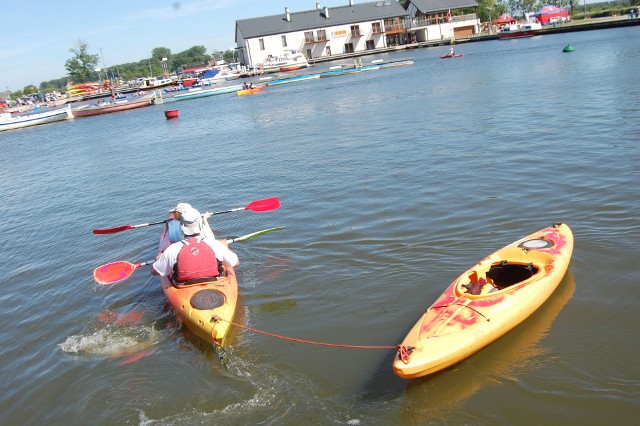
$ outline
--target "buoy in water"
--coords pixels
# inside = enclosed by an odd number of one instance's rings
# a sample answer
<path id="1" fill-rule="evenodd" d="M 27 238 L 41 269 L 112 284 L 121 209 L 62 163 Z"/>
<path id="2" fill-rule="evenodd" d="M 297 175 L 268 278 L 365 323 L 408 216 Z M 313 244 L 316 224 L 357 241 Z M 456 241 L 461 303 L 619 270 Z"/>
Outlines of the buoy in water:
<path id="1" fill-rule="evenodd" d="M 563 52 L 573 52 L 574 50 L 573 46 L 569 45 L 568 45 L 564 47 Z"/>
<path id="2" fill-rule="evenodd" d="M 166 119 L 178 118 L 179 114 L 179 111 L 176 109 L 172 109 L 174 110 L 167 110 L 164 112 Z"/>

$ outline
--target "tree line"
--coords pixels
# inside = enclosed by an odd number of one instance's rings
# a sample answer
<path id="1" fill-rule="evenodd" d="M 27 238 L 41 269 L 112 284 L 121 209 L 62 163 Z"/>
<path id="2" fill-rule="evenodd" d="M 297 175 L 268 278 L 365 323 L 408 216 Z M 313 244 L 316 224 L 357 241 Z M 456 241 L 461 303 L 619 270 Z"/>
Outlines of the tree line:
<path id="1" fill-rule="evenodd" d="M 157 47 L 152 50 L 151 57 L 135 62 L 113 65 L 109 67 L 100 67 L 100 55 L 90 53 L 89 46 L 85 41 L 79 40 L 77 46 L 68 50 L 73 54 L 65 63 L 65 69 L 69 72 L 67 76 L 47 81 L 41 82 L 38 87 L 31 85 L 27 86 L 21 90 L 12 93 L 13 98 L 38 92 L 43 93 L 55 91 L 65 91 L 68 83 L 75 84 L 109 79 L 113 81 L 126 81 L 146 76 L 157 76 L 163 74 L 163 59 L 166 58 L 165 64 L 167 73 L 178 72 L 184 68 L 191 67 L 206 66 L 213 56 L 218 60 L 223 59 L 227 61 L 233 60 L 234 52 L 230 50 L 223 52 L 214 51 L 212 55 L 207 54 L 204 45 L 194 46 L 184 51 L 173 54 L 169 48 L 163 47 Z"/>

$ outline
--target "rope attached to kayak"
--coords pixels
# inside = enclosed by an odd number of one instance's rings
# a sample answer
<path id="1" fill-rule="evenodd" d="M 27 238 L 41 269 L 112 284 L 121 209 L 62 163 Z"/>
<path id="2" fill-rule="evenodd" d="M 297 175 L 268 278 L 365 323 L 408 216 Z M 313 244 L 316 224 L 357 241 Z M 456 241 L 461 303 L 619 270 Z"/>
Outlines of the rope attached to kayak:
<path id="1" fill-rule="evenodd" d="M 342 344 L 321 342 L 302 339 L 285 336 L 265 331 L 230 321 L 225 320 L 219 317 L 215 316 L 212 319 L 213 322 L 221 322 L 223 321 L 246 330 L 272 337 L 284 340 L 313 345 L 329 347 L 334 347 L 356 349 L 393 349 L 397 351 L 399 359 L 404 363 L 408 364 L 410 356 L 414 349 L 412 346 L 396 345 L 392 346 L 388 345 L 358 345 Z"/>

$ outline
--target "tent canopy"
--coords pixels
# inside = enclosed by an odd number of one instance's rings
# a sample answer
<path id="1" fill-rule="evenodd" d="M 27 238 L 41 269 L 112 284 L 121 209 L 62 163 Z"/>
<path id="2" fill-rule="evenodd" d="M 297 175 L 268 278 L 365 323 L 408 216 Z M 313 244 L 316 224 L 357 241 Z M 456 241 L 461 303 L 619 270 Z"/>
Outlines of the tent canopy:
<path id="1" fill-rule="evenodd" d="M 516 21 L 514 18 L 508 15 L 500 15 L 499 17 L 492 21 L 492 24 L 498 24 L 498 25 L 502 24 L 515 23 Z"/>

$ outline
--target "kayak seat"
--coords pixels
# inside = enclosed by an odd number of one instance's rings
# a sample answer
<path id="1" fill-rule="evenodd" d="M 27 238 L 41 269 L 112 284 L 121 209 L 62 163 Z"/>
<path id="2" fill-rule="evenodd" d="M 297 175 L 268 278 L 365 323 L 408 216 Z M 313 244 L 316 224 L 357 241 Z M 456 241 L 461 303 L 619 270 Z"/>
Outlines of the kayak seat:
<path id="1" fill-rule="evenodd" d="M 172 285 L 177 288 L 182 288 L 191 286 L 210 282 L 217 281 L 223 278 L 223 276 L 219 276 L 215 277 L 200 278 L 188 280 L 184 282 L 179 282 L 172 278 L 171 281 Z"/>
<path id="2" fill-rule="evenodd" d="M 502 261 L 499 263 L 493 264 L 487 273 L 487 277 L 490 278 L 494 285 L 500 290 L 529 279 L 538 272 L 538 268 L 531 263 L 527 264 L 515 263 L 510 263 L 507 261 Z"/>

